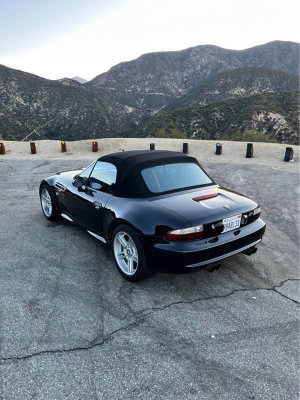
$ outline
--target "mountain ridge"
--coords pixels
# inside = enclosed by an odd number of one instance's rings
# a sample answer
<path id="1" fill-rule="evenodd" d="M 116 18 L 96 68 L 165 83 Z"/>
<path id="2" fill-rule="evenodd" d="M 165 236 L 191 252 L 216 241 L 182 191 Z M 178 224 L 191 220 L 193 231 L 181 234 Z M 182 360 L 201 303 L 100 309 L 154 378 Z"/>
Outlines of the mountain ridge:
<path id="1" fill-rule="evenodd" d="M 52 139 L 75 140 L 89 138 L 112 137 L 155 118 L 159 113 L 168 111 L 167 107 L 175 101 L 181 102 L 186 100 L 194 90 L 200 85 L 209 87 L 214 81 L 218 91 L 222 92 L 220 76 L 229 76 L 231 81 L 224 86 L 223 94 L 225 98 L 244 94 L 234 92 L 244 90 L 245 95 L 267 91 L 286 91 L 295 89 L 295 76 L 291 77 L 290 73 L 268 69 L 266 65 L 298 71 L 299 47 L 298 43 L 277 41 L 244 50 L 230 50 L 211 45 L 198 46 L 175 52 L 163 52 L 146 54 L 131 62 L 124 62 L 113 67 L 84 85 L 73 79 L 47 80 L 36 75 L 13 69 L 0 65 L 0 137 L 7 139 Z M 282 127 L 284 135 L 275 137 L 284 140 L 295 131 L 291 122 L 286 127 Z M 264 101 L 264 113 L 272 112 L 273 101 Z M 285 102 L 295 109 L 295 100 L 293 96 L 285 96 Z M 203 105 L 221 98 L 210 93 Z M 94 87 L 95 79 L 104 82 L 103 87 Z M 259 65 L 252 67 L 242 67 L 242 63 Z M 252 80 L 249 71 L 256 71 Z M 249 98 L 249 104 L 254 106 L 253 100 Z M 213 133 L 209 130 L 206 135 L 210 137 Z M 258 71 L 264 71 L 258 79 Z M 284 111 L 278 106 L 278 114 Z M 234 106 L 236 112 L 240 106 Z M 293 111 L 293 118 L 297 117 Z M 235 114 L 238 121 L 239 115 Z"/>
<path id="2" fill-rule="evenodd" d="M 13 69 L 0 65 L 0 136 L 5 140 L 14 139 L 21 140 L 29 134 L 31 139 L 59 138 L 63 136 L 65 140 L 88 137 L 105 137 L 116 131 L 123 129 L 127 125 L 127 115 L 118 111 L 115 106 L 102 97 L 100 93 L 92 91 L 77 82 L 67 78 L 60 80 L 48 80 L 29 73 Z"/>
<path id="3" fill-rule="evenodd" d="M 168 52 L 157 52 L 145 54 L 132 61 L 123 62 L 114 66 L 108 71 L 97 76 L 86 84 L 85 86 L 95 90 L 101 90 L 102 95 L 109 100 L 125 108 L 131 121 L 137 125 L 144 122 L 160 112 L 165 107 L 174 100 L 190 91 L 206 79 L 215 74 L 226 70 L 249 66 L 267 67 L 292 73 L 299 73 L 299 44 L 295 42 L 275 41 L 243 50 L 229 50 L 215 45 L 201 45 L 178 51 Z"/>

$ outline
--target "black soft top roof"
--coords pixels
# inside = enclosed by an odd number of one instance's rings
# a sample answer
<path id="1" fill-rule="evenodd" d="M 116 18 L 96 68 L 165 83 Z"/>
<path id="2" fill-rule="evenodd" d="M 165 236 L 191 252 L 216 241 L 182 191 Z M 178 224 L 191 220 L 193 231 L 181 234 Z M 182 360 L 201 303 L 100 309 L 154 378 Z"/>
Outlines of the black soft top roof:
<path id="1" fill-rule="evenodd" d="M 169 151 L 159 150 L 152 151 L 150 150 L 141 150 L 137 151 L 125 151 L 102 156 L 98 161 L 111 163 L 117 167 L 117 176 L 114 195 L 119 197 L 136 198 L 144 198 L 157 196 L 157 193 L 153 193 L 149 190 L 142 177 L 141 172 L 144 169 L 159 165 L 188 162 L 199 165 L 197 160 L 193 157 L 188 156 L 182 153 Z"/>
<path id="2" fill-rule="evenodd" d="M 158 150 L 154 151 L 148 150 L 139 150 L 135 151 L 125 151 L 114 153 L 100 157 L 98 161 L 104 161 L 109 162 L 113 163 L 113 160 L 116 159 L 123 160 L 132 165 L 135 165 L 141 163 L 146 163 L 153 160 L 160 160 L 164 159 L 177 157 L 184 158 L 188 157 L 183 153 L 163 150 Z M 106 160 L 111 159 L 111 162 Z"/>

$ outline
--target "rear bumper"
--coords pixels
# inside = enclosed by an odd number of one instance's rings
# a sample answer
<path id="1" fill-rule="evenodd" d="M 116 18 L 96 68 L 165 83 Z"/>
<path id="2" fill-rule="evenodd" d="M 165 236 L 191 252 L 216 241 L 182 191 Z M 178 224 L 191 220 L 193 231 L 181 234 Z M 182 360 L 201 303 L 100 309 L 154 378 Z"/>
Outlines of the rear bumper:
<path id="1" fill-rule="evenodd" d="M 261 239 L 260 239 L 256 241 L 243 247 L 236 250 L 234 250 L 230 252 L 206 261 L 199 262 L 195 264 L 190 265 L 186 265 L 187 268 L 191 267 L 191 268 L 208 265 L 209 264 L 218 262 L 224 259 L 232 256 L 239 253 L 244 251 L 250 248 L 255 246 L 261 242 Z"/>
<path id="2" fill-rule="evenodd" d="M 219 261 L 232 256 L 258 244 L 261 240 L 264 234 L 266 226 L 263 220 L 260 219 L 242 228 L 222 234 L 214 238 L 205 239 L 183 243 L 172 243 L 168 242 L 160 243 L 156 243 L 146 246 L 145 250 L 150 264 L 155 268 L 173 271 L 185 269 L 184 270 L 202 269 L 206 265 Z"/>

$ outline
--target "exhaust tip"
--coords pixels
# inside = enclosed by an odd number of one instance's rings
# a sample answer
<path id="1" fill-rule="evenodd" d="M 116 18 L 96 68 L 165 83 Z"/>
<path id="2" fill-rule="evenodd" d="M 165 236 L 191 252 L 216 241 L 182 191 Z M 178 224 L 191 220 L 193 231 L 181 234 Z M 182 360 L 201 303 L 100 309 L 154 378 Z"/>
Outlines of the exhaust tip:
<path id="1" fill-rule="evenodd" d="M 221 265 L 221 263 L 213 263 L 215 264 L 210 264 L 206 266 L 203 268 L 204 270 L 209 272 L 211 273 L 215 271 L 216 270 L 220 269 Z"/>
<path id="2" fill-rule="evenodd" d="M 254 255 L 257 251 L 257 247 L 254 247 L 247 249 L 241 253 L 248 255 L 249 256 L 251 256 L 253 253 Z"/>

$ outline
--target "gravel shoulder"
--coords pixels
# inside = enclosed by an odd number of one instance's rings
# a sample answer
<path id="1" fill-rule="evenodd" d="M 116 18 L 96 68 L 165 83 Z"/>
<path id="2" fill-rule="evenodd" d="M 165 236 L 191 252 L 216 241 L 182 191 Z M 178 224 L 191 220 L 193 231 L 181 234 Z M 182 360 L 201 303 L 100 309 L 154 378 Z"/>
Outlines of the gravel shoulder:
<path id="1" fill-rule="evenodd" d="M 173 139 L 115 138 L 109 138 L 105 139 L 97 139 L 99 150 L 96 154 L 92 152 L 92 140 L 87 140 L 72 142 L 67 142 L 67 153 L 61 153 L 61 142 L 56 140 L 46 140 L 36 141 L 37 154 L 31 156 L 29 142 L 18 142 L 8 141 L 4 142 L 7 154 L 3 156 L 0 155 L 0 159 L 27 159 L 34 160 L 47 159 L 51 160 L 72 159 L 86 159 L 93 160 L 102 156 L 102 155 L 125 150 L 142 150 L 149 149 L 150 143 L 154 143 L 156 150 L 182 151 L 183 140 L 179 139 Z M 226 163 L 244 165 L 259 165 L 270 166 L 288 171 L 299 171 L 299 146 L 292 146 L 283 144 L 263 143 L 254 143 L 254 157 L 250 159 L 245 158 L 247 142 L 240 142 L 222 141 L 222 147 L 223 151 L 221 156 L 215 156 L 215 150 L 217 141 L 199 140 L 184 140 L 189 146 L 189 154 L 198 158 L 200 162 L 211 162 Z M 283 163 L 286 147 L 292 147 L 294 152 L 294 163 Z"/>

